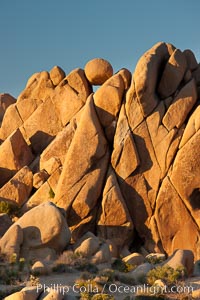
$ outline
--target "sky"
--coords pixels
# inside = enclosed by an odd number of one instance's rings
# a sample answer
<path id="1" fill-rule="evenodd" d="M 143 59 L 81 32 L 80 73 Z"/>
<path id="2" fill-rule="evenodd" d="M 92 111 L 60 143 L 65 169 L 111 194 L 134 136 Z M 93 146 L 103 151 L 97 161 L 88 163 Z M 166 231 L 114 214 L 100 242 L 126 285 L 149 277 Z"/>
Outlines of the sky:
<path id="1" fill-rule="evenodd" d="M 167 42 L 182 50 L 191 48 L 199 63 L 200 59 L 200 0 L 138 0 L 100 0 L 53 0 L 1 0 L 0 15 L 0 93 L 9 93 L 17 98 L 20 93 L 24 88 L 29 77 L 34 73 L 42 71 L 50 71 L 53 66 L 58 65 L 68 74 L 72 70 L 78 67 L 83 68 L 88 61 L 96 57 L 101 57 L 108 60 L 112 65 L 115 73 L 122 68 L 128 68 L 132 73 L 140 56 L 159 41 Z"/>

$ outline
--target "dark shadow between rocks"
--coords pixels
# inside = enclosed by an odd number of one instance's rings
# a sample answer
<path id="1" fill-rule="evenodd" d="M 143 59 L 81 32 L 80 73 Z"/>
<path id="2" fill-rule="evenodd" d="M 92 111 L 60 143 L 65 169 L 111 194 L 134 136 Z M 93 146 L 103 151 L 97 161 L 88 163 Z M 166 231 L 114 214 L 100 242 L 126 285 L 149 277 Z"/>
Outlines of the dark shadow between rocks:
<path id="1" fill-rule="evenodd" d="M 22 229 L 24 234 L 23 233 L 24 238 L 23 242 L 22 247 L 26 247 L 27 244 L 29 248 L 30 249 L 39 248 L 43 248 L 41 247 L 42 243 L 41 236 L 41 232 L 39 228 L 36 226 L 28 226 Z M 46 245 L 45 246 L 46 248 Z"/>
<path id="2" fill-rule="evenodd" d="M 48 133 L 41 131 L 37 131 L 33 136 L 29 138 L 31 143 L 31 148 L 32 148 L 34 153 L 37 154 L 43 153 L 42 152 L 55 137 L 56 136 L 49 135 Z"/>
<path id="3" fill-rule="evenodd" d="M 13 170 L 5 168 L 0 167 L 0 188 L 8 181 L 17 173 L 17 170 Z"/>
<path id="4" fill-rule="evenodd" d="M 189 197 L 189 201 L 191 205 L 194 210 L 199 210 L 200 208 L 200 190 L 199 188 L 195 188 L 197 189 L 194 189 L 192 193 Z"/>

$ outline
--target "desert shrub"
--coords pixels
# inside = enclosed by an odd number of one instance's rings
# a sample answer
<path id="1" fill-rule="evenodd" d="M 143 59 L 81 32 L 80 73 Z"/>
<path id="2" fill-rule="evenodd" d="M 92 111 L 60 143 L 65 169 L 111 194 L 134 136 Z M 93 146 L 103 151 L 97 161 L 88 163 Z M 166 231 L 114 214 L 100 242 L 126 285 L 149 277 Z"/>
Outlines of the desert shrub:
<path id="1" fill-rule="evenodd" d="M 50 198 L 54 198 L 55 196 L 55 194 L 52 188 L 50 188 L 49 192 L 49 196 Z"/>
<path id="2" fill-rule="evenodd" d="M 69 251 L 64 251 L 55 262 L 53 269 L 54 272 L 65 272 L 69 271 L 72 267 L 75 269 L 82 271 L 87 271 L 93 273 L 95 273 L 99 270 L 98 269 L 95 265 L 90 262 L 88 258 L 86 258 L 80 253 L 74 253 L 73 251 L 67 250 Z"/>
<path id="3" fill-rule="evenodd" d="M 102 292 L 102 286 L 93 279 L 89 280 L 78 279 L 77 281 L 76 279 L 76 283 L 78 290 L 79 288 L 81 298 L 79 299 L 86 300 L 91 300 L 96 293 Z"/>
<path id="4" fill-rule="evenodd" d="M 106 294 L 97 294 L 93 296 L 92 299 L 93 300 L 114 300 L 115 299 L 112 295 Z"/>
<path id="5" fill-rule="evenodd" d="M 21 259 L 17 260 L 17 256 L 15 253 L 9 257 L 7 257 L 1 254 L 0 273 L 0 284 L 14 285 L 17 284 L 22 281 L 22 277 L 25 264 L 25 259 L 23 258 L 19 258 Z"/>
<path id="6" fill-rule="evenodd" d="M 121 258 L 117 258 L 112 264 L 112 268 L 115 270 L 117 270 L 121 272 L 129 272 L 136 268 L 136 266 L 134 266 L 128 263 L 124 262 Z"/>
<path id="7" fill-rule="evenodd" d="M 29 286 L 36 286 L 40 284 L 40 282 L 39 278 L 35 275 L 33 275 L 31 274 L 28 281 L 29 282 Z"/>
<path id="8" fill-rule="evenodd" d="M 162 257 L 160 257 L 153 256 L 145 258 L 145 262 L 147 262 L 154 265 L 157 264 L 161 263 L 162 262 L 166 259 Z"/>
<path id="9" fill-rule="evenodd" d="M 156 280 L 160 279 L 166 282 L 167 285 L 173 284 L 177 282 L 177 280 L 181 279 L 183 276 L 183 274 L 186 274 L 185 268 L 181 266 L 176 269 L 174 269 L 171 267 L 167 265 L 163 266 L 158 266 L 157 268 L 150 270 L 147 274 L 146 278 L 148 283 L 152 285 L 153 285 Z"/>
<path id="10" fill-rule="evenodd" d="M 13 203 L 4 201 L 0 201 L 0 213 L 5 213 L 9 215 L 16 215 L 18 213 L 19 209 L 19 207 Z"/>
<path id="11" fill-rule="evenodd" d="M 110 269 L 106 269 L 99 271 L 99 273 L 98 274 L 101 279 L 102 279 L 103 283 L 110 283 L 114 282 L 116 278 L 116 274 L 114 270 Z"/>

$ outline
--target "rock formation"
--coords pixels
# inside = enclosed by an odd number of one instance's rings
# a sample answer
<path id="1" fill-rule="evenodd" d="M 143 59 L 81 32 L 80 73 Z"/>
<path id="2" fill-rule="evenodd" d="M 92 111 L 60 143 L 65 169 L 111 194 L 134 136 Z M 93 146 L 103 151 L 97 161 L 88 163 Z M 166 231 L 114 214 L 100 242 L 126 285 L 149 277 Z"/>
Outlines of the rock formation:
<path id="1" fill-rule="evenodd" d="M 56 66 L 49 72 L 36 73 L 29 79 L 25 88 L 16 101 L 10 96 L 1 95 L 0 162 L 0 200 L 19 206 L 20 219 L 14 223 L 1 239 L 1 251 L 16 252 L 20 257 L 27 248 L 33 250 L 47 245 L 47 256 L 52 250 L 61 251 L 69 241 L 68 225 L 72 235 L 72 242 L 77 242 L 86 232 L 91 231 L 101 239 L 108 240 L 117 248 L 118 253 L 125 247 L 134 246 L 139 240 L 147 252 L 160 252 L 170 255 L 177 249 L 185 249 L 192 250 L 196 259 L 200 259 L 200 145 L 200 110 L 199 106 L 200 94 L 200 66 L 191 50 L 181 51 L 172 45 L 163 42 L 155 45 L 140 58 L 132 75 L 126 68 L 113 75 L 112 64 L 102 59 L 94 59 L 87 63 L 84 70 L 76 69 L 66 75 L 62 69 Z M 37 241 L 28 240 L 28 232 L 32 226 L 37 227 L 40 233 Z M 49 225 L 59 229 L 50 239 Z M 56 206 L 64 209 L 66 213 L 66 221 Z M 54 221 L 53 226 L 47 215 L 50 210 Z M 101 86 L 93 93 L 92 84 Z M 40 221 L 48 219 L 44 229 Z M 32 216 L 38 208 L 38 219 Z M 55 206 L 49 205 L 48 201 L 54 202 Z M 54 244 L 57 238 L 58 249 Z"/>

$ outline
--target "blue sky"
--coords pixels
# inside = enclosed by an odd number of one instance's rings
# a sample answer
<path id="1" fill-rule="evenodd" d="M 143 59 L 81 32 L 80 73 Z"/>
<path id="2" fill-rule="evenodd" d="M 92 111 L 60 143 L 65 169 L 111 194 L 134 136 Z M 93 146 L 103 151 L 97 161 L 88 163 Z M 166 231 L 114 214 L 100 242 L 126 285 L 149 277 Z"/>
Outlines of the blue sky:
<path id="1" fill-rule="evenodd" d="M 102 57 L 110 61 L 115 72 L 124 67 L 133 72 L 138 59 L 147 50 L 159 41 L 169 42 L 182 50 L 188 48 L 192 50 L 200 62 L 200 0 L 169 0 L 165 1 L 159 0 L 125 0 L 121 1 L 115 0 L 59 0 L 55 1 L 49 0 L 5 0 L 1 2 L 0 17 L 0 93 L 8 92 L 16 97 L 23 90 L 28 79 L 33 73 L 45 70 L 49 71 L 54 65 L 59 65 L 68 73 L 73 69 L 79 67 L 84 68 L 87 61 L 95 57 Z"/>

